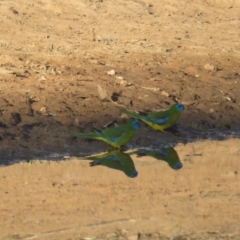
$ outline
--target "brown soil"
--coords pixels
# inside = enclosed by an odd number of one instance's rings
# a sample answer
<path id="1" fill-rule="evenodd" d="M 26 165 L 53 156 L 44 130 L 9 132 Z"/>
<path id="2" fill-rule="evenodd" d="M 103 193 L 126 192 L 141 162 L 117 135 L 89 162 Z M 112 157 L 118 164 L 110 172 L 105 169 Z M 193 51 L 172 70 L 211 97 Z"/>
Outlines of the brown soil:
<path id="1" fill-rule="evenodd" d="M 158 109 L 167 108 L 176 101 L 181 101 L 186 107 L 178 123 L 181 135 L 176 136 L 154 132 L 143 124 L 131 143 L 127 147 L 143 147 L 169 144 L 188 143 L 187 147 L 200 138 L 224 139 L 230 134 L 237 134 L 240 126 L 240 50 L 239 37 L 240 3 L 236 0 L 195 0 L 183 1 L 165 0 L 161 1 L 145 0 L 77 0 L 6 1 L 2 0 L 0 4 L 0 94 L 0 122 L 1 164 L 10 164 L 16 161 L 39 159 L 68 159 L 64 155 L 77 156 L 94 152 L 105 151 L 110 148 L 103 143 L 70 138 L 69 133 L 79 131 L 89 131 L 94 126 L 100 128 L 113 121 L 120 123 L 124 122 L 120 112 L 122 108 L 150 112 Z M 0 223 L 2 236 L 23 237 L 27 234 L 33 234 L 33 238 L 52 239 L 79 239 L 78 236 L 99 235 L 119 229 L 127 229 L 133 219 L 138 219 L 138 223 L 130 227 L 133 235 L 139 232 L 158 232 L 167 237 L 189 234 L 195 238 L 207 233 L 206 238 L 227 237 L 236 232 L 234 222 L 240 220 L 235 207 L 240 208 L 236 201 L 234 208 L 229 202 L 238 192 L 236 177 L 227 181 L 220 177 L 201 178 L 197 192 L 197 199 L 188 197 L 190 193 L 183 188 L 184 181 L 193 180 L 190 192 L 198 183 L 193 172 L 186 168 L 178 175 L 166 174 L 164 184 L 161 176 L 148 176 L 148 169 L 144 166 L 140 177 L 131 181 L 123 176 L 115 180 L 115 171 L 97 170 L 97 175 L 91 175 L 92 170 L 77 162 L 65 161 L 66 162 L 27 166 L 18 164 L 1 169 L 0 185 L 2 202 Z M 211 191 L 221 184 L 221 195 L 215 195 L 214 199 L 203 200 L 199 191 Z M 100 100 L 97 84 L 106 90 L 108 95 L 107 100 Z M 185 194 L 170 192 L 179 190 L 175 182 L 182 177 L 181 190 Z M 164 201 L 172 204 L 171 210 L 164 210 Z M 107 210 L 103 218 L 98 213 L 107 206 Z M 157 210 L 161 208 L 158 217 L 150 218 Z M 159 183 L 165 188 L 155 193 Z M 112 69 L 116 72 L 115 76 L 106 74 Z M 201 212 L 194 212 L 195 207 L 201 207 Z M 207 162 L 204 168 L 211 175 Z M 160 216 L 167 221 L 159 223 Z M 208 235 L 214 228 L 217 233 Z M 97 183 L 97 176 L 102 179 Z M 218 236 L 218 231 L 224 234 Z"/>

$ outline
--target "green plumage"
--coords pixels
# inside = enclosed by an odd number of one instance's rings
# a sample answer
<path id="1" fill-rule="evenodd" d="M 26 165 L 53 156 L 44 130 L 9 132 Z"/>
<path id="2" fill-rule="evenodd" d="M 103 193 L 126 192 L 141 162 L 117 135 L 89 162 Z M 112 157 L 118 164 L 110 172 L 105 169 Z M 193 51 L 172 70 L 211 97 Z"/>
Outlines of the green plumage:
<path id="1" fill-rule="evenodd" d="M 183 165 L 182 164 L 176 151 L 173 147 L 168 147 L 164 148 L 156 150 L 148 150 L 142 149 L 144 150 L 138 150 L 135 152 L 139 157 L 144 156 L 150 156 L 158 160 L 161 160 L 167 162 L 170 167 L 175 170 L 177 170 L 181 169 Z"/>
<path id="2" fill-rule="evenodd" d="M 82 138 L 87 138 L 101 140 L 115 148 L 120 148 L 120 146 L 127 144 L 133 137 L 135 135 L 136 131 L 139 127 L 139 121 L 136 119 L 130 121 L 126 124 L 122 126 L 111 128 L 104 129 L 100 131 L 101 130 L 94 130 L 94 132 L 90 133 L 72 133 L 71 136 Z"/>
<path id="3" fill-rule="evenodd" d="M 171 128 L 176 122 L 179 118 L 181 114 L 184 109 L 184 106 L 180 103 L 172 105 L 168 110 L 165 111 L 155 112 L 145 116 L 140 114 L 124 110 L 122 112 L 129 116 L 140 120 L 144 122 L 152 128 L 156 130 L 163 131 L 166 129 Z"/>
<path id="4" fill-rule="evenodd" d="M 128 154 L 121 152 L 117 150 L 114 150 L 107 153 L 100 155 L 95 156 L 91 156 L 83 158 L 81 159 L 89 160 L 93 160 L 93 162 L 90 162 L 90 166 L 96 166 L 98 165 L 105 166 L 112 169 L 118 170 L 123 172 L 129 177 L 133 178 L 137 176 L 138 174 L 138 172 L 136 171 L 134 163 L 130 156 Z"/>

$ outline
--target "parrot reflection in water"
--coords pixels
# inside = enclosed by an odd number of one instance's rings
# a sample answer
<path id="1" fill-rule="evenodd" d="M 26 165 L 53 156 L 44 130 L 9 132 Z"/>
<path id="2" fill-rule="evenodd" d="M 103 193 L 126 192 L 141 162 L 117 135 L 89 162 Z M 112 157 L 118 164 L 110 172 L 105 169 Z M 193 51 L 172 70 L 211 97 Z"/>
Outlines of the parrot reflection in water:
<path id="1" fill-rule="evenodd" d="M 164 148 L 155 150 L 149 150 L 141 149 L 136 151 L 135 153 L 136 153 L 138 157 L 145 156 L 150 156 L 157 159 L 158 160 L 162 160 L 168 163 L 168 164 L 172 169 L 176 170 L 180 170 L 183 166 L 183 165 L 180 161 L 179 157 L 176 151 L 173 147 L 168 147 Z"/>
<path id="2" fill-rule="evenodd" d="M 103 130 L 93 129 L 95 131 L 91 133 L 72 133 L 71 136 L 82 138 L 87 138 L 100 140 L 110 145 L 115 148 L 119 148 L 123 145 L 127 144 L 133 137 L 135 135 L 136 131 L 139 127 L 139 120 L 135 119 L 130 121 L 126 124 L 122 126 L 104 129 Z"/>
<path id="3" fill-rule="evenodd" d="M 88 160 L 94 160 L 88 164 L 91 166 L 91 167 L 99 165 L 104 166 L 117 170 L 119 170 L 125 173 L 128 177 L 133 178 L 137 177 L 138 176 L 138 172 L 136 171 L 134 163 L 132 159 L 129 155 L 118 150 L 113 150 L 109 152 L 101 155 L 95 156 L 86 157 L 83 159 Z"/>
<path id="4" fill-rule="evenodd" d="M 179 118 L 181 114 L 184 110 L 185 108 L 183 104 L 179 103 L 172 105 L 168 110 L 157 112 L 155 112 L 145 116 L 143 115 L 132 112 L 125 110 L 122 111 L 122 112 L 131 117 L 133 117 L 140 120 L 144 122 L 148 125 L 155 130 L 163 131 L 172 127 L 176 122 Z"/>

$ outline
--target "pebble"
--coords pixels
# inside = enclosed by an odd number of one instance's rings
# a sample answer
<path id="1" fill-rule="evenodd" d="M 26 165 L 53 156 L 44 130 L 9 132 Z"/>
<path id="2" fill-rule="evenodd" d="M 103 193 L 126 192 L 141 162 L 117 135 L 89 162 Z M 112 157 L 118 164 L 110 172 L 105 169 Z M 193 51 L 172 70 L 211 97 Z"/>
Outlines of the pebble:
<path id="1" fill-rule="evenodd" d="M 211 71 L 216 71 L 217 68 L 212 64 L 208 63 L 204 66 L 205 71 L 206 70 Z"/>
<path id="2" fill-rule="evenodd" d="M 108 238 L 113 238 L 117 237 L 117 234 L 113 232 L 114 233 L 109 233 L 105 236 Z"/>
<path id="3" fill-rule="evenodd" d="M 92 59 L 88 61 L 90 62 L 88 63 L 93 64 L 99 64 L 99 61 L 96 59 Z"/>
<path id="4" fill-rule="evenodd" d="M 11 121 L 13 125 L 17 125 L 22 122 L 21 115 L 19 113 L 15 112 L 11 113 L 12 120 Z"/>
<path id="5" fill-rule="evenodd" d="M 169 97 L 171 95 L 163 90 L 161 94 L 164 96 Z"/>
<path id="6" fill-rule="evenodd" d="M 115 75 L 115 70 L 113 69 L 109 71 L 107 71 L 107 73 L 108 75 L 113 76 Z"/>
<path id="7" fill-rule="evenodd" d="M 105 89 L 104 89 L 99 85 L 97 85 L 97 89 L 99 94 L 100 100 L 104 100 L 107 99 L 108 95 Z"/>
<path id="8" fill-rule="evenodd" d="M 121 76 L 116 76 L 116 79 L 119 80 L 123 80 L 123 77 Z"/>
<path id="9" fill-rule="evenodd" d="M 138 240 L 138 235 L 132 235 L 134 236 L 130 236 L 129 235 L 128 240 Z"/>
<path id="10" fill-rule="evenodd" d="M 117 86 L 118 85 L 127 86 L 128 84 L 129 83 L 125 80 L 120 80 L 116 81 Z"/>

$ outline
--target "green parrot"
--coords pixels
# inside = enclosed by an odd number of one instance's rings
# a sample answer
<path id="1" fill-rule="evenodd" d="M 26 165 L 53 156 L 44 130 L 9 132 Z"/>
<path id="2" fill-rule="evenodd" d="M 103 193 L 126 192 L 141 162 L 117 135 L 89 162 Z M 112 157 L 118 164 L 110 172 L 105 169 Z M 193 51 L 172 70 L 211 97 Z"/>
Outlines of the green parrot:
<path id="1" fill-rule="evenodd" d="M 155 112 L 145 116 L 143 115 L 132 112 L 125 110 L 121 111 L 126 114 L 128 114 L 127 115 L 141 120 L 147 124 L 155 130 L 163 131 L 172 127 L 176 122 L 179 118 L 181 114 L 184 110 L 185 108 L 183 104 L 179 103 L 172 105 L 168 110 L 157 112 Z"/>
<path id="2" fill-rule="evenodd" d="M 116 170 L 119 170 L 125 173 L 128 177 L 133 178 L 137 177 L 138 173 L 135 168 L 134 162 L 133 161 L 129 154 L 124 153 L 118 150 L 113 150 L 109 152 L 101 155 L 93 156 L 82 158 L 80 159 L 90 160 L 94 160 L 88 164 L 91 166 L 91 167 L 99 165 L 105 166 Z"/>
<path id="3" fill-rule="evenodd" d="M 176 170 L 180 170 L 183 166 L 184 165 L 180 162 L 179 157 L 177 153 L 173 147 L 167 147 L 165 148 L 164 148 L 156 150 L 149 150 L 141 149 L 136 151 L 135 153 L 136 153 L 138 157 L 145 156 L 150 156 L 157 159 L 158 160 L 162 160 L 168 163 L 168 164 L 172 169 Z"/>
<path id="4" fill-rule="evenodd" d="M 94 133 L 72 133 L 71 136 L 73 136 L 81 138 L 88 138 L 95 139 L 103 141 L 108 144 L 115 148 L 119 148 L 123 145 L 127 144 L 133 137 L 134 136 L 136 131 L 139 127 L 139 120 L 135 119 L 130 121 L 126 124 L 122 126 L 100 130 L 94 129 Z"/>

